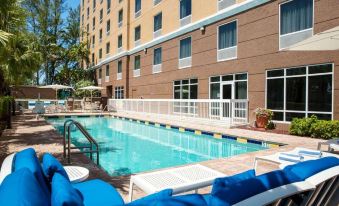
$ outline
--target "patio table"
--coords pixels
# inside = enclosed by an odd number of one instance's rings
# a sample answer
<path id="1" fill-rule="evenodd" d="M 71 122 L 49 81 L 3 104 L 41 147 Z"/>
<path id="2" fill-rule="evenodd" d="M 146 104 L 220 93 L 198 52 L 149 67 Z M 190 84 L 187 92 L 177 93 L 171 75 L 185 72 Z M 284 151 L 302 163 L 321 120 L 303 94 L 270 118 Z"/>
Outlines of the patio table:
<path id="1" fill-rule="evenodd" d="M 129 201 L 132 201 L 133 193 L 133 186 L 136 185 L 141 189 L 148 194 L 155 193 L 165 189 L 173 189 L 173 195 L 194 190 L 196 193 L 198 189 L 211 185 L 216 178 L 225 176 L 225 174 L 199 164 L 182 167 L 164 170 L 148 173 L 136 175 L 132 176 L 130 181 L 129 196 Z"/>

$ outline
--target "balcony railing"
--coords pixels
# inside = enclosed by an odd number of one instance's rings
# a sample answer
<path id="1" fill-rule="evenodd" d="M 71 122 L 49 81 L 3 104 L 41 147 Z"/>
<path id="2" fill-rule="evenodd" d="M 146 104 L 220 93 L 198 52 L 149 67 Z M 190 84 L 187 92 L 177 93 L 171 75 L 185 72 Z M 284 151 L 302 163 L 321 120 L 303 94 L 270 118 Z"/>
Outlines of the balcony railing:
<path id="1" fill-rule="evenodd" d="M 181 120 L 193 123 L 204 123 L 231 127 L 231 126 L 248 124 L 248 100 L 223 100 L 201 99 L 192 100 L 168 99 L 109 99 L 108 104 L 112 109 L 118 112 L 137 113 L 145 114 L 153 116 L 156 118 L 163 119 Z"/>

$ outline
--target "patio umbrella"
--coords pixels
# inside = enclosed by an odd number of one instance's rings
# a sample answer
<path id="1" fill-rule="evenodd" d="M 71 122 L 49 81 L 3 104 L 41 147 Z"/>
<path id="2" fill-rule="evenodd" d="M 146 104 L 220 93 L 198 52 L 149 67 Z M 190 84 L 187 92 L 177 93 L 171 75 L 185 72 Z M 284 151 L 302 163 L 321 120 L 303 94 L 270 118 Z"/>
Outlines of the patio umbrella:
<path id="1" fill-rule="evenodd" d="M 338 26 L 331 29 L 318 33 L 311 37 L 296 44 L 289 47 L 289 48 L 283 50 L 290 51 L 313 51 L 334 50 L 339 50 L 339 26 Z"/>
<path id="2" fill-rule="evenodd" d="M 57 95 L 58 90 L 65 89 L 73 89 L 72 87 L 63 85 L 55 84 L 51 85 L 42 86 L 39 88 L 47 88 L 54 89 L 56 92 L 56 100 L 58 100 Z"/>
<path id="3" fill-rule="evenodd" d="M 100 90 L 105 89 L 103 87 L 95 86 L 89 86 L 80 88 L 78 89 L 82 90 L 86 90 L 90 91 L 91 95 L 91 103 L 92 101 L 93 91 L 96 90 Z"/>

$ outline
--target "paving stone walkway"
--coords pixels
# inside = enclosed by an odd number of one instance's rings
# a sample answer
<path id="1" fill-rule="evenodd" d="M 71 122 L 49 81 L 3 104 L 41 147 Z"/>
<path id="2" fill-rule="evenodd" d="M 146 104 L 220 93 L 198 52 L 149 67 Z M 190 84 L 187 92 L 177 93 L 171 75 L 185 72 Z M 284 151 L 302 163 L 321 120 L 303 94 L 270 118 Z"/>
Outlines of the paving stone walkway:
<path id="1" fill-rule="evenodd" d="M 35 116 L 31 115 L 21 115 L 13 118 L 13 129 L 5 130 L 0 138 L 0 164 L 6 156 L 14 152 L 20 151 L 25 148 L 32 147 L 36 150 L 40 158 L 43 153 L 50 152 L 66 165 L 66 161 L 63 160 L 63 151 L 62 136 L 59 135 L 54 128 L 43 119 L 37 120 Z M 288 145 L 278 148 L 274 148 L 266 150 L 244 154 L 232 157 L 200 162 L 204 165 L 224 173 L 230 175 L 253 168 L 254 156 L 270 154 L 280 151 L 286 151 L 298 146 L 316 149 L 318 142 L 322 140 L 286 135 L 276 134 L 240 129 L 229 129 L 203 125 L 195 125 L 191 123 L 184 126 L 203 128 L 215 132 L 219 132 L 232 135 L 248 137 L 269 141 L 280 142 Z M 100 178 L 114 186 L 127 201 L 130 176 L 110 177 L 105 171 L 98 167 L 85 156 L 81 154 L 72 157 L 72 165 L 84 166 L 90 170 L 90 174 L 89 179 Z M 278 168 L 274 164 L 260 163 L 258 167 L 258 173 L 266 172 Z M 134 193 L 134 199 L 146 195 L 138 189 Z M 155 121 L 152 118 L 145 116 L 139 116 L 140 120 Z M 199 193 L 206 193 L 210 192 L 210 188 L 199 190 Z M 156 120 L 161 123 L 171 123 L 167 120 Z M 131 116 L 126 114 L 124 116 Z"/>

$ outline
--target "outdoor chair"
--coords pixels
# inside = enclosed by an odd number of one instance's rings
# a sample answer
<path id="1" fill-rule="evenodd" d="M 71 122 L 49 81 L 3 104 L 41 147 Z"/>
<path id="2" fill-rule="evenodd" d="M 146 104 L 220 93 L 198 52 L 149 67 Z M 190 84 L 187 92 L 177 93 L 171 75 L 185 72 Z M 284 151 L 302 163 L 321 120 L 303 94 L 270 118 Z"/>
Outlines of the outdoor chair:
<path id="1" fill-rule="evenodd" d="M 51 158 L 50 161 L 40 163 L 33 149 L 27 149 L 17 153 L 14 157 L 14 164 L 11 171 L 0 185 L 0 205 L 32 205 L 36 206 L 45 205 L 81 205 L 90 206 L 94 205 L 131 206 L 144 206 L 148 205 L 167 206 L 222 206 L 235 205 L 239 206 L 248 205 L 338 205 L 336 198 L 338 189 L 339 159 L 335 157 L 326 157 L 315 160 L 311 160 L 287 166 L 282 170 L 278 170 L 256 176 L 255 171 L 251 170 L 228 177 L 218 178 L 214 181 L 211 193 L 203 195 L 199 194 L 193 194 L 173 196 L 170 188 L 134 201 L 126 204 L 114 187 L 104 181 L 96 179 L 74 184 L 70 182 L 61 165 L 55 158 Z"/>

